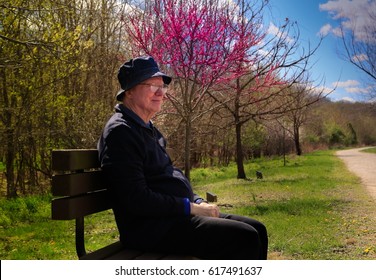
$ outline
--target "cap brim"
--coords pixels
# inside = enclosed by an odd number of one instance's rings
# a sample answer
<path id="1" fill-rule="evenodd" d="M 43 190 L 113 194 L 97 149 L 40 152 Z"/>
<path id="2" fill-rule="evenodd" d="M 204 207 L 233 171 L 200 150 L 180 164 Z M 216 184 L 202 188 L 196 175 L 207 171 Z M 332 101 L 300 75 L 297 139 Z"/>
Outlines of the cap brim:
<path id="1" fill-rule="evenodd" d="M 166 75 L 166 74 L 162 72 L 158 72 L 154 74 L 149 78 L 154 77 L 162 77 L 163 79 L 164 84 L 168 84 L 166 85 L 170 84 L 171 80 L 172 82 L 172 78 Z"/>

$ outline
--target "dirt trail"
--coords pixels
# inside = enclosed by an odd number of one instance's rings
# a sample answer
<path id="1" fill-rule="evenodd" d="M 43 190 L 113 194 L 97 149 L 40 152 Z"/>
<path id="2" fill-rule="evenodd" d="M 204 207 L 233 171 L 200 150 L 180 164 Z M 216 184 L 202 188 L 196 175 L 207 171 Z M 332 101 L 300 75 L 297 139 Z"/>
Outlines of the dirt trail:
<path id="1" fill-rule="evenodd" d="M 343 160 L 349 170 L 355 174 L 360 177 L 363 184 L 367 189 L 376 202 L 376 154 L 372 153 L 361 152 L 359 151 L 366 148 L 356 148 L 358 149 L 343 150 L 336 153 L 337 156 Z"/>

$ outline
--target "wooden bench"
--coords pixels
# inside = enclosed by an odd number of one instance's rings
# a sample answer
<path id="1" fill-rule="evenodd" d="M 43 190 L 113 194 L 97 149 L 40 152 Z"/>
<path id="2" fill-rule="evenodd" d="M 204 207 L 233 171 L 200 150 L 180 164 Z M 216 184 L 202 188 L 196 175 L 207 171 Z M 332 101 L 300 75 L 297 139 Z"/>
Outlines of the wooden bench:
<path id="1" fill-rule="evenodd" d="M 52 151 L 52 168 L 53 172 L 52 181 L 52 193 L 55 197 L 52 201 L 52 220 L 71 220 L 75 219 L 75 239 L 77 255 L 79 259 L 170 259 L 194 259 L 192 256 L 172 255 L 155 252 L 147 252 L 139 250 L 125 249 L 119 241 L 98 250 L 88 253 L 86 252 L 85 243 L 85 233 L 84 218 L 88 215 L 105 211 L 111 208 L 105 181 L 102 175 L 98 158 L 98 151 L 94 149 L 88 150 L 82 150 L 76 149 L 72 150 L 56 150 Z"/>

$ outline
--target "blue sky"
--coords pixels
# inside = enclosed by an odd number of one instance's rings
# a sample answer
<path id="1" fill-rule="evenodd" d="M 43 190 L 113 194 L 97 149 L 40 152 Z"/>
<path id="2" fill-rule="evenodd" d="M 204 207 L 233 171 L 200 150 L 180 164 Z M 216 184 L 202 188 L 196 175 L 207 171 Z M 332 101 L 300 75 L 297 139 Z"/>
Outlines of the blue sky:
<path id="1" fill-rule="evenodd" d="M 310 42 L 312 45 L 316 45 L 319 39 L 319 34 L 326 35 L 320 47 L 311 62 L 315 64 L 311 71 L 311 77 L 316 80 L 324 79 L 326 88 L 333 88 L 337 85 L 337 89 L 328 97 L 334 101 L 342 100 L 355 101 L 362 101 L 368 98 L 367 76 L 350 63 L 340 57 L 342 45 L 341 39 L 338 32 L 340 25 L 347 26 L 351 23 L 356 21 L 359 27 L 359 19 L 364 18 L 367 9 L 376 9 L 376 0 L 334 0 L 330 1 L 326 0 L 270 0 L 273 16 L 276 21 L 283 22 L 287 17 L 291 21 L 297 21 L 301 34 L 302 46 Z"/>

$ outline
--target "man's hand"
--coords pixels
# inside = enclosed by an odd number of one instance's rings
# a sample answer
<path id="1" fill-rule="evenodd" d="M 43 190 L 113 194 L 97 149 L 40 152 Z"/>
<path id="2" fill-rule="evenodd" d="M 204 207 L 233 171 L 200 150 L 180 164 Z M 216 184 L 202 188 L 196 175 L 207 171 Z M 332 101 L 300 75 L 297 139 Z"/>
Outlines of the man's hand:
<path id="1" fill-rule="evenodd" d="M 197 216 L 204 216 L 215 217 L 219 217 L 219 208 L 217 205 L 213 204 L 202 203 L 200 204 L 191 203 L 190 205 L 191 207 L 191 214 Z"/>

